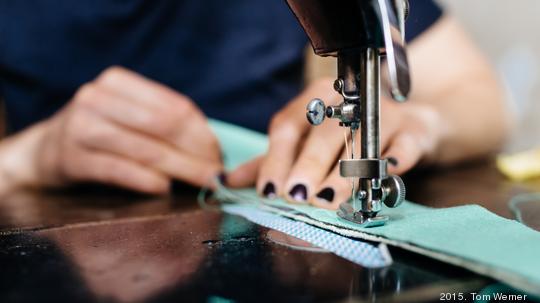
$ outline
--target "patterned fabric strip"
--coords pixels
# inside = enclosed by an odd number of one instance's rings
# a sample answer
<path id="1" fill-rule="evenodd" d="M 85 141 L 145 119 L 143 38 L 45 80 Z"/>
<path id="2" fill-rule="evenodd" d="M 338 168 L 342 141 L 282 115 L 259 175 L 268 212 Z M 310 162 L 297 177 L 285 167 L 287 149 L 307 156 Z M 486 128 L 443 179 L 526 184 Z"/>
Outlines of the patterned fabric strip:
<path id="1" fill-rule="evenodd" d="M 385 244 L 381 244 L 377 245 L 349 238 L 318 228 L 302 222 L 296 221 L 274 214 L 259 210 L 249 205 L 235 204 L 224 204 L 222 207 L 225 212 L 241 216 L 259 225 L 276 230 L 305 241 L 331 252 L 338 256 L 367 268 L 376 268 L 388 266 L 393 262 Z"/>

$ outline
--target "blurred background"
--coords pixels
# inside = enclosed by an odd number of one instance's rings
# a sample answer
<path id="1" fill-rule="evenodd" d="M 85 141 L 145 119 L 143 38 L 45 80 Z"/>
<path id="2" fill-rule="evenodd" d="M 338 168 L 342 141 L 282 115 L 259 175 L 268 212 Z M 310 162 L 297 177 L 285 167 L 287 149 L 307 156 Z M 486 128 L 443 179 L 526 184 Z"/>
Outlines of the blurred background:
<path id="1" fill-rule="evenodd" d="M 540 0 L 521 0 L 517 1 L 499 0 L 437 0 L 446 10 L 458 19 L 493 64 L 506 88 L 510 104 L 509 108 L 515 113 L 516 127 L 515 132 L 505 148 L 504 152 L 513 152 L 535 147 L 540 147 L 540 102 L 537 102 L 540 97 L 540 38 L 536 32 L 540 25 Z M 335 59 L 315 57 L 309 47 L 307 54 L 308 59 L 307 72 L 308 80 L 322 75 L 333 76 L 335 72 Z"/>
<path id="2" fill-rule="evenodd" d="M 516 133 L 507 147 L 507 151 L 515 151 L 540 145 L 540 103 L 536 101 L 540 98 L 540 39 L 536 31 L 540 26 L 540 1 L 533 0 L 508 1 L 504 0 L 437 0 L 460 21 L 492 61 L 507 89 L 512 108 L 515 112 L 517 125 Z"/>

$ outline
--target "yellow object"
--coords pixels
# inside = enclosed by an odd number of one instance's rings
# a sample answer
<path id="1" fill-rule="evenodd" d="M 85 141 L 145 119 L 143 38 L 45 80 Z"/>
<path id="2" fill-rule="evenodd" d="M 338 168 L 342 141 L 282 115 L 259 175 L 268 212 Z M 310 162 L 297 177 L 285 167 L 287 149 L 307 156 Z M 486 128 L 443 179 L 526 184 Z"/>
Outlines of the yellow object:
<path id="1" fill-rule="evenodd" d="M 498 155 L 496 162 L 498 168 L 504 175 L 513 180 L 517 181 L 521 181 L 540 177 L 540 149 L 536 149 L 517 153 L 509 155 Z"/>

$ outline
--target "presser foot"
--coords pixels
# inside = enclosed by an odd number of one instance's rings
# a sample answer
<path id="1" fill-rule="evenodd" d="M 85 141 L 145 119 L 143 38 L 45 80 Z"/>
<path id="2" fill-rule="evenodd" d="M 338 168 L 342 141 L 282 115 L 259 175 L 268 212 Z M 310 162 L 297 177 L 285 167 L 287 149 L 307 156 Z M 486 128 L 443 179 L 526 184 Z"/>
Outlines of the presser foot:
<path id="1" fill-rule="evenodd" d="M 346 202 L 341 204 L 337 213 L 339 217 L 352 222 L 366 228 L 380 226 L 384 225 L 389 218 L 388 216 L 383 216 L 379 215 L 371 216 L 365 214 L 360 211 L 355 211 L 350 203 Z"/>

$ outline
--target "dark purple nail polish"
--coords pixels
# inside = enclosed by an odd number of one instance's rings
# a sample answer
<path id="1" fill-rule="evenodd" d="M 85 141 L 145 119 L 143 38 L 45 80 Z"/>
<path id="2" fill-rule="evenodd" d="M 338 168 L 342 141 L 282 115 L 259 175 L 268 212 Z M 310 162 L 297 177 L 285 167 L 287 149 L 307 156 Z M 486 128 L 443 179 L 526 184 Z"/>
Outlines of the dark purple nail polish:
<path id="1" fill-rule="evenodd" d="M 267 198 L 273 199 L 276 198 L 276 193 L 274 184 L 271 182 L 267 182 L 263 190 L 263 195 Z"/>
<path id="2" fill-rule="evenodd" d="M 289 192 L 289 196 L 294 200 L 298 202 L 305 202 L 307 198 L 307 189 L 305 185 L 301 184 L 296 184 Z"/>
<path id="3" fill-rule="evenodd" d="M 320 199 L 324 200 L 329 203 L 331 203 L 333 200 L 335 195 L 335 191 L 331 188 L 329 187 L 325 187 L 327 188 L 322 189 L 316 196 Z"/>
<path id="4" fill-rule="evenodd" d="M 218 175 L 218 179 L 219 181 L 222 185 L 226 185 L 227 183 L 227 177 L 225 173 L 223 172 L 222 172 Z"/>
<path id="5" fill-rule="evenodd" d="M 390 164 L 394 166 L 398 166 L 399 162 L 398 162 L 397 158 L 393 157 L 388 157 L 387 160 Z"/>

